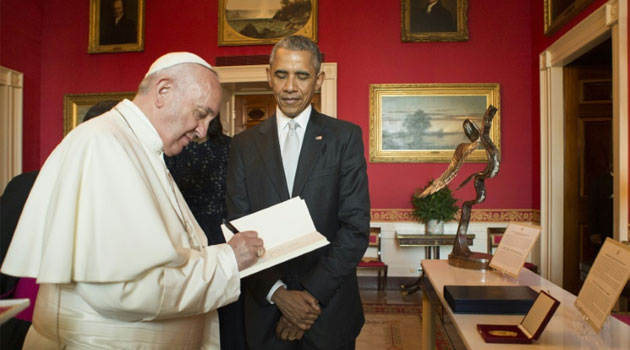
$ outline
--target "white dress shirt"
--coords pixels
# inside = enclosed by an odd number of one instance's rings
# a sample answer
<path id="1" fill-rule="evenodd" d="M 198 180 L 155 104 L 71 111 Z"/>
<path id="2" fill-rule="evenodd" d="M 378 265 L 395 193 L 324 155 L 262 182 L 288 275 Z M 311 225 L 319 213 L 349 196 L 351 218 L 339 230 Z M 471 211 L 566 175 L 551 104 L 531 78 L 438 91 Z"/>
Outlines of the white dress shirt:
<path id="1" fill-rule="evenodd" d="M 291 118 L 287 117 L 277 106 L 276 111 L 277 125 L 281 154 L 283 154 L 285 141 L 289 130 L 288 123 Z M 300 151 L 303 143 L 305 131 L 309 121 L 312 109 L 312 105 L 308 105 L 299 115 L 293 118 L 300 127 L 295 129 L 299 137 Z M 286 288 L 286 284 L 279 279 L 270 289 L 267 295 L 267 301 L 273 304 L 271 298 L 277 289 L 282 286 Z M 289 195 L 293 189 L 288 188 Z"/>

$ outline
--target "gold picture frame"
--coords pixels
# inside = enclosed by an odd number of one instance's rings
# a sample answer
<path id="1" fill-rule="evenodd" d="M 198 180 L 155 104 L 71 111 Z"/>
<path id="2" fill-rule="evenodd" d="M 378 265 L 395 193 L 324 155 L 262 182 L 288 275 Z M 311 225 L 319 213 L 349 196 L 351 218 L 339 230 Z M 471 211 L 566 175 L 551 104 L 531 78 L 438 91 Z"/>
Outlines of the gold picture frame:
<path id="1" fill-rule="evenodd" d="M 268 3 L 257 0 L 247 0 L 241 1 L 219 0 L 218 19 L 218 46 L 276 44 L 282 37 L 295 34 L 304 36 L 317 43 L 317 26 L 318 0 L 296 0 L 290 1 L 282 0 L 280 9 L 265 7 Z M 250 8 L 232 8 L 229 4 L 242 4 L 247 2 Z"/>
<path id="2" fill-rule="evenodd" d="M 428 10 L 429 4 L 429 0 L 401 0 L 401 42 L 434 42 L 467 41 L 469 38 L 467 20 L 467 16 L 468 0 L 440 0 L 431 6 L 431 11 Z"/>
<path id="3" fill-rule="evenodd" d="M 136 52 L 144 50 L 144 21 L 145 15 L 144 4 L 144 0 L 90 0 L 90 13 L 89 30 L 88 53 Z M 116 20 L 116 14 L 121 8 L 121 3 L 123 11 L 121 16 Z"/>
<path id="4" fill-rule="evenodd" d="M 551 35 L 569 21 L 590 4 L 594 0 L 544 0 L 544 31 L 545 35 Z"/>
<path id="5" fill-rule="evenodd" d="M 64 136 L 68 134 L 73 129 L 82 122 L 87 110 L 96 104 L 103 101 L 110 100 L 115 100 L 119 101 L 125 99 L 133 99 L 135 95 L 135 92 L 112 92 L 110 93 L 98 93 L 76 94 L 68 94 L 64 95 Z"/>
<path id="6" fill-rule="evenodd" d="M 369 151 L 371 162 L 399 163 L 410 162 L 435 163 L 449 162 L 457 145 L 464 142 L 470 142 L 465 136 L 462 124 L 465 119 L 473 119 L 481 129 L 481 121 L 488 106 L 493 104 L 498 110 L 493 120 L 489 136 L 500 150 L 500 127 L 501 123 L 500 88 L 498 83 L 474 83 L 472 84 L 370 84 L 370 97 Z M 477 149 L 467 158 L 467 162 L 485 162 L 487 158 L 485 150 Z"/>

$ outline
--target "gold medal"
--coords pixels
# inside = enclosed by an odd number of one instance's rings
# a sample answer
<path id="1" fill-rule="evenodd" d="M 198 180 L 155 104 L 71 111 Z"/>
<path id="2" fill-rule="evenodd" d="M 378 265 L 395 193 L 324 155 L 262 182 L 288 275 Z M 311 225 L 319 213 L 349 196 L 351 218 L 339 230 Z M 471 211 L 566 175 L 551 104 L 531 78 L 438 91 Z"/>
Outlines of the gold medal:
<path id="1" fill-rule="evenodd" d="M 518 333 L 513 331 L 503 330 L 491 330 L 493 331 L 489 331 L 489 334 L 494 336 L 507 337 L 514 337 L 518 336 Z"/>

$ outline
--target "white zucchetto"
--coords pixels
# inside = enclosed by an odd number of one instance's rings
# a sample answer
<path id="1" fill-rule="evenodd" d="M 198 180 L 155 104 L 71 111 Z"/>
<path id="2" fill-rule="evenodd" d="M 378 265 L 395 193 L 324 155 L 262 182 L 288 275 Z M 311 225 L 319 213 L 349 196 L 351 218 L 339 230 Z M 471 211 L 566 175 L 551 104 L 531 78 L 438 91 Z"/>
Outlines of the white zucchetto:
<path id="1" fill-rule="evenodd" d="M 190 63 L 198 64 L 203 66 L 211 70 L 213 70 L 212 66 L 203 59 L 197 55 L 189 52 L 172 52 L 164 55 L 158 58 L 150 67 L 148 71 L 145 75 L 145 77 L 151 74 L 156 72 L 179 64 Z"/>

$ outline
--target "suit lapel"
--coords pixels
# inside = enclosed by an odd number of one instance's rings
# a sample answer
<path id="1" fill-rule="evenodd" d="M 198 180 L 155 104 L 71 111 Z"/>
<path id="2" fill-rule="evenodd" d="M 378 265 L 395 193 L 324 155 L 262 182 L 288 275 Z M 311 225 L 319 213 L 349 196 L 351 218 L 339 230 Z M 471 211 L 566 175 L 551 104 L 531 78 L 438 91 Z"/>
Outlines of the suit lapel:
<path id="1" fill-rule="evenodd" d="M 271 121 L 262 125 L 256 138 L 256 145 L 258 149 L 260 157 L 263 159 L 263 163 L 276 191 L 282 199 L 289 199 L 289 195 L 286 182 L 281 155 L 278 138 L 276 118 L 274 114 Z"/>
<path id="2" fill-rule="evenodd" d="M 326 142 L 324 126 L 322 122 L 323 116 L 313 109 L 312 110 L 311 115 L 305 133 L 302 145 L 294 182 L 293 195 L 300 194 L 311 171 L 317 160 L 322 153 L 322 150 Z"/>

